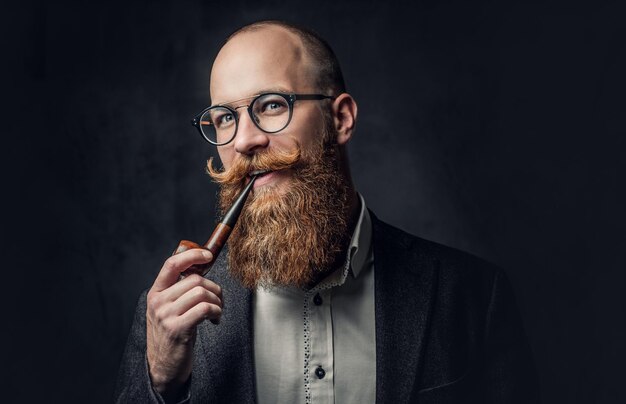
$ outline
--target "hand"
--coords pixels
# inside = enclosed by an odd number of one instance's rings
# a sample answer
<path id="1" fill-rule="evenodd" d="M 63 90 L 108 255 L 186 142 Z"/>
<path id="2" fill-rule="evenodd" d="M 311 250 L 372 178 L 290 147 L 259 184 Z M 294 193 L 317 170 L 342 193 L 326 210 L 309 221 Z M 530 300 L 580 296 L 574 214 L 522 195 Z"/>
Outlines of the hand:
<path id="1" fill-rule="evenodd" d="M 150 375 L 154 389 L 164 397 L 176 395 L 179 389 L 188 379 L 192 371 L 193 349 L 196 333 L 196 326 L 205 319 L 218 320 L 221 314 L 222 306 L 221 288 L 215 283 L 196 274 L 192 274 L 179 281 L 180 273 L 195 264 L 204 264 L 212 261 L 213 257 L 210 251 L 194 248 L 175 255 L 166 260 L 147 296 L 147 357 Z"/>

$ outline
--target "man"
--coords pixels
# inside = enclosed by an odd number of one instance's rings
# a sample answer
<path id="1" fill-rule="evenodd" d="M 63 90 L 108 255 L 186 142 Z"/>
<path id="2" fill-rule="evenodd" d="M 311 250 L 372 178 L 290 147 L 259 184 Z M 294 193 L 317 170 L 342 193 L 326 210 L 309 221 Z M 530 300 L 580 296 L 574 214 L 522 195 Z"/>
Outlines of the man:
<path id="1" fill-rule="evenodd" d="M 411 236 L 378 220 L 353 188 L 345 147 L 353 135 L 357 116 L 357 103 L 346 91 L 338 61 L 326 43 L 310 31 L 274 20 L 245 26 L 230 37 L 217 56 L 211 72 L 211 105 L 195 120 L 205 139 L 217 146 L 223 169 L 218 172 L 209 161 L 208 172 L 220 185 L 220 207 L 227 209 L 253 174 L 259 174 L 226 250 L 216 261 L 206 279 L 194 274 L 179 281 L 181 273 L 193 265 L 212 262 L 213 256 L 207 250 L 191 249 L 167 259 L 150 290 L 141 297 L 121 368 L 116 395 L 117 402 L 158 402 L 361 403 L 365 402 L 476 403 L 537 402 L 533 365 L 509 285 L 501 271 L 470 255 Z"/>

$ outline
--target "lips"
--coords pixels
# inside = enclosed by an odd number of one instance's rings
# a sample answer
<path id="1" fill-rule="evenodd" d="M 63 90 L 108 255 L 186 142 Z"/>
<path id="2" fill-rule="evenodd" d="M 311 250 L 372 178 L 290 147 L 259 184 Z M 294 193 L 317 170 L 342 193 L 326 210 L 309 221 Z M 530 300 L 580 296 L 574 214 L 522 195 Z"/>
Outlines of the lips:
<path id="1" fill-rule="evenodd" d="M 253 176 L 258 175 L 256 176 L 261 177 L 273 171 L 269 170 L 254 170 L 249 173 L 249 176 Z"/>
<path id="2" fill-rule="evenodd" d="M 258 188 L 275 182 L 280 179 L 283 172 L 283 170 L 254 170 L 249 173 L 249 179 L 256 175 L 256 180 L 254 184 L 253 189 L 258 189 Z"/>

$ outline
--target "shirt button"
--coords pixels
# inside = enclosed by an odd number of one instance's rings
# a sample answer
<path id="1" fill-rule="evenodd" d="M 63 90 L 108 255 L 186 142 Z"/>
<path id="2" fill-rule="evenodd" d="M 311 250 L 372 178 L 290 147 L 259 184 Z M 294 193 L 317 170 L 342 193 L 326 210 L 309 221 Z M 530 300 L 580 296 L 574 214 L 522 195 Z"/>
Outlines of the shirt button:
<path id="1" fill-rule="evenodd" d="M 322 297 L 321 297 L 318 292 L 314 297 L 313 300 L 314 304 L 318 306 L 322 305 L 323 301 Z"/>
<path id="2" fill-rule="evenodd" d="M 325 376 L 325 371 L 321 366 L 317 366 L 319 367 L 315 370 L 315 373 L 318 378 L 319 379 L 323 379 Z"/>

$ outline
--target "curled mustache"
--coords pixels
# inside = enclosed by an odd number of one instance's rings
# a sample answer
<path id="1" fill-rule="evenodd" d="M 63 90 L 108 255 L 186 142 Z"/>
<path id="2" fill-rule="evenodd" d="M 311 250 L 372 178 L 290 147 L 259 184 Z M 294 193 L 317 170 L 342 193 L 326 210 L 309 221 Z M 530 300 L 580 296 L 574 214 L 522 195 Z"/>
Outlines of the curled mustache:
<path id="1" fill-rule="evenodd" d="M 250 156 L 246 155 L 240 155 L 229 170 L 218 170 L 213 167 L 213 156 L 207 161 L 207 172 L 217 184 L 228 186 L 242 184 L 250 172 L 257 170 L 266 170 L 275 171 L 293 167 L 300 162 L 302 156 L 300 144 L 296 142 L 296 147 L 292 150 L 269 149 L 265 151 L 254 154 Z"/>

